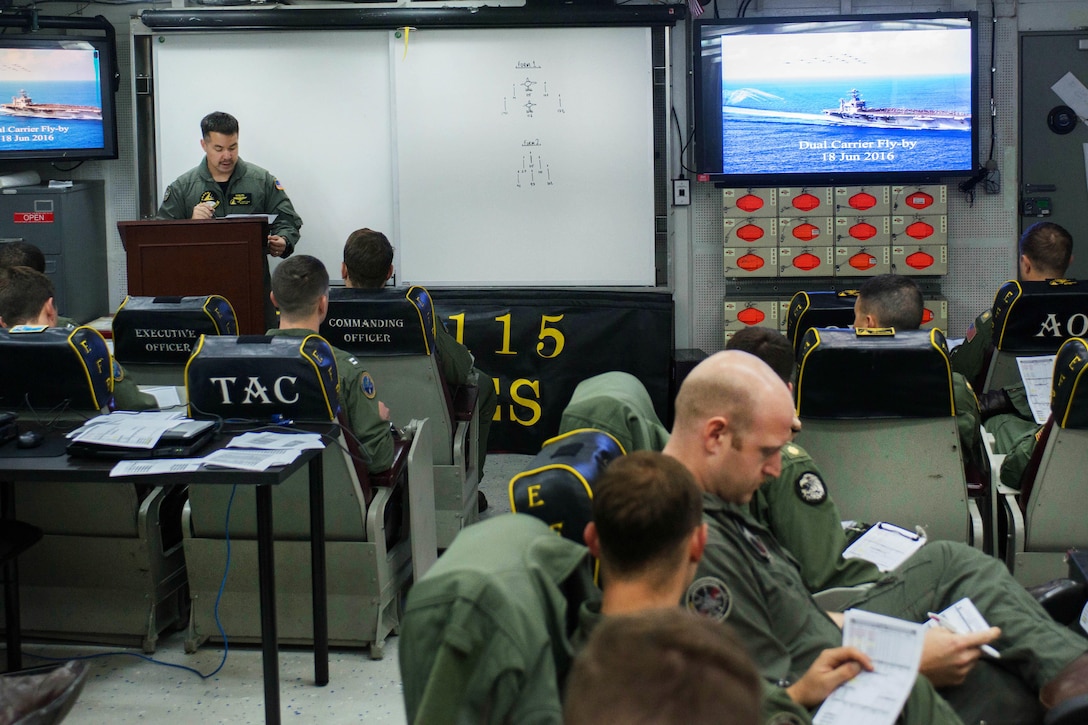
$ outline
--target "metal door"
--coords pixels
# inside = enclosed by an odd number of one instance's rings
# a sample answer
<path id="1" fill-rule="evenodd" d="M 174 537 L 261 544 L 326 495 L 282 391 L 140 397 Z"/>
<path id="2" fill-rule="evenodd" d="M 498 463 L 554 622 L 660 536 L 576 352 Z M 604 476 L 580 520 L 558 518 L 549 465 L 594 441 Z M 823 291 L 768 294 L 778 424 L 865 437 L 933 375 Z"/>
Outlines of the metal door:
<path id="1" fill-rule="evenodd" d="M 1050 87 L 1068 72 L 1072 72 L 1084 85 L 1088 86 L 1088 31 L 1022 33 L 1020 37 L 1020 230 L 1043 218 L 1069 229 L 1074 241 L 1074 259 L 1068 276 L 1088 280 L 1088 184 L 1084 148 L 1088 141 L 1088 125 L 1058 108 L 1066 104 Z M 1059 133 L 1072 122 L 1076 121 L 1067 133 Z M 1046 209 L 1050 215 L 1042 216 Z"/>

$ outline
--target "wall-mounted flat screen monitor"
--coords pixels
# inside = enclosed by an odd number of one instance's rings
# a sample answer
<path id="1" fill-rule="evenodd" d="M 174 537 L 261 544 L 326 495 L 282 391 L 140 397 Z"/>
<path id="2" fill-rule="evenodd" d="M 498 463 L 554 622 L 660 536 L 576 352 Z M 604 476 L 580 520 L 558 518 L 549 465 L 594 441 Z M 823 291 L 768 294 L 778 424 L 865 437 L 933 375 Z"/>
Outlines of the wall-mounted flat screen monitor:
<path id="1" fill-rule="evenodd" d="M 931 181 L 947 176 L 970 174 L 977 169 L 977 13 L 965 12 L 711 20 L 696 21 L 694 43 L 695 161 L 699 179 L 730 184 L 839 183 L 886 181 Z"/>
<path id="2" fill-rule="evenodd" d="M 117 159 L 116 121 L 114 103 L 114 67 L 115 50 L 111 39 L 100 37 L 68 36 L 47 39 L 29 35 L 0 35 L 0 159 L 46 160 L 67 159 Z"/>

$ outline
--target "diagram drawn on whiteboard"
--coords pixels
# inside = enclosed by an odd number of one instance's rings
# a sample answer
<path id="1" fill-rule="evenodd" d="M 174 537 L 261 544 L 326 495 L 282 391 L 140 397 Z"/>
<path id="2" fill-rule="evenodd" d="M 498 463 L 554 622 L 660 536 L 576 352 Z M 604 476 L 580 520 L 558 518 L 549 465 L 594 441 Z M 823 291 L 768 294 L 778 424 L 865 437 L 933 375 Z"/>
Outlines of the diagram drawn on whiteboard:
<path id="1" fill-rule="evenodd" d="M 514 62 L 515 76 L 510 85 L 511 92 L 503 98 L 502 115 L 532 123 L 537 130 L 547 131 L 546 119 L 556 114 L 565 114 L 561 94 L 549 90 L 548 80 L 541 77 L 545 69 L 535 60 Z M 515 173 L 515 187 L 519 189 L 548 186 L 554 186 L 549 164 L 544 161 L 540 151 L 542 144 L 540 137 L 523 140 L 519 151 L 521 155 L 520 166 Z M 537 127 L 541 122 L 545 122 L 544 130 Z"/>
<path id="2" fill-rule="evenodd" d="M 504 96 L 502 115 L 507 116 L 513 113 L 532 119 L 546 112 L 565 114 L 561 93 L 549 93 L 547 80 L 534 79 L 529 73 L 544 70 L 536 61 L 520 61 L 515 64 L 515 71 L 520 75 L 524 71 L 526 75 L 512 83 L 510 95 Z"/>
<path id="3" fill-rule="evenodd" d="M 544 160 L 538 148 L 542 145 L 539 139 L 527 140 L 522 143 L 522 163 L 516 174 L 516 187 L 519 188 L 554 185 L 550 172 L 550 167 Z"/>

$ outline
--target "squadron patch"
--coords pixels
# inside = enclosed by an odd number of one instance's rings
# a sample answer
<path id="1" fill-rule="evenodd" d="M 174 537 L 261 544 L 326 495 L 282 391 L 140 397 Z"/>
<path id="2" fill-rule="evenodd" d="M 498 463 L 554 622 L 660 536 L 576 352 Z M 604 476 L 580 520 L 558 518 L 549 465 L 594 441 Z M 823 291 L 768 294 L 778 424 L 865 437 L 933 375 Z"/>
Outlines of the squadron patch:
<path id="1" fill-rule="evenodd" d="M 210 202 L 214 204 L 213 208 L 217 208 L 219 206 L 220 202 L 216 197 L 211 191 L 203 191 L 200 198 L 200 203 L 205 203 Z"/>
<path id="2" fill-rule="evenodd" d="M 360 388 L 364 395 L 369 399 L 374 399 L 376 395 L 376 386 L 373 379 L 368 372 L 365 371 L 361 373 L 359 380 L 360 382 Z"/>
<path id="3" fill-rule="evenodd" d="M 252 195 L 248 193 L 233 193 L 228 201 L 228 205 L 232 206 L 245 205 L 252 205 Z"/>
<path id="4" fill-rule="evenodd" d="M 819 475 L 810 471 L 801 474 L 796 481 L 794 487 L 796 495 L 805 503 L 814 506 L 821 504 L 827 499 L 827 489 Z"/>
<path id="5" fill-rule="evenodd" d="M 164 193 L 163 199 L 163 203 L 167 202 L 169 200 L 171 193 L 171 187 L 168 186 Z"/>
<path id="6" fill-rule="evenodd" d="M 114 382 L 117 383 L 124 381 L 125 372 L 119 362 L 115 359 L 113 362 L 112 371 Z"/>
<path id="7" fill-rule="evenodd" d="M 724 581 L 716 577 L 702 577 L 692 582 L 685 595 L 685 604 L 688 610 L 720 622 L 724 621 L 730 614 L 733 601 L 730 591 Z"/>

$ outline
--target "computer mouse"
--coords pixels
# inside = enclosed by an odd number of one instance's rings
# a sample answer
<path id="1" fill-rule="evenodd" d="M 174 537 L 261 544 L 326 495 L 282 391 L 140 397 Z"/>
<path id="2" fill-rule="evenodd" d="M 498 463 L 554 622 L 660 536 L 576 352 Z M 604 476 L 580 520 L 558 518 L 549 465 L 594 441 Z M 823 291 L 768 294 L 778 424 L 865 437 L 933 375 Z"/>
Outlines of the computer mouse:
<path id="1" fill-rule="evenodd" d="M 20 434 L 17 438 L 16 443 L 18 449 L 28 449 L 35 448 L 41 445 L 44 440 L 43 434 L 37 431 L 30 430 Z"/>

